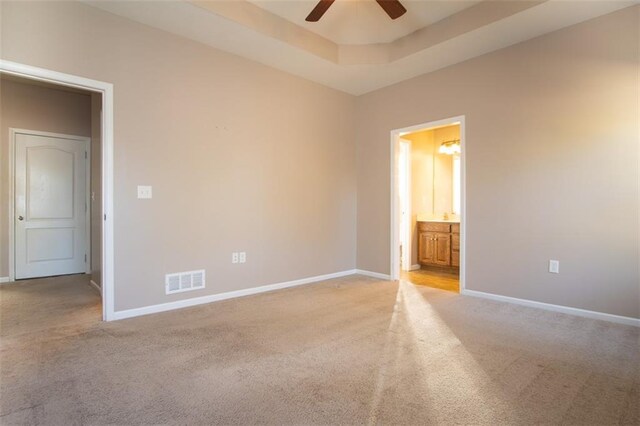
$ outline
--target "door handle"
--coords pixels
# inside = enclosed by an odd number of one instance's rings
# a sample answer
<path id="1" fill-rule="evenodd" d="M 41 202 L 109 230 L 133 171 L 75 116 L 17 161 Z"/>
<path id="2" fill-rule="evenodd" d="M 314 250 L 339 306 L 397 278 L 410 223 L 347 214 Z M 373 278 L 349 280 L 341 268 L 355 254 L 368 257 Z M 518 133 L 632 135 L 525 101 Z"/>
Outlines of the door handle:
<path id="1" fill-rule="evenodd" d="M 24 217 L 22 216 L 18 216 L 18 220 L 23 221 L 24 219 Z"/>

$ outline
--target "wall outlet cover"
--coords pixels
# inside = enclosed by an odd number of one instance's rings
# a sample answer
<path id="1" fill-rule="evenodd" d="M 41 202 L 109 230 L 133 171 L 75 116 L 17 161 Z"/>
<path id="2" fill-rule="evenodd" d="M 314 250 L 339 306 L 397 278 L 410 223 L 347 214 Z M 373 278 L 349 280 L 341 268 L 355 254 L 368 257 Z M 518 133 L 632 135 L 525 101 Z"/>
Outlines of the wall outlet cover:
<path id="1" fill-rule="evenodd" d="M 137 188 L 137 198 L 140 199 L 151 199 L 152 197 L 152 186 L 138 185 Z"/>

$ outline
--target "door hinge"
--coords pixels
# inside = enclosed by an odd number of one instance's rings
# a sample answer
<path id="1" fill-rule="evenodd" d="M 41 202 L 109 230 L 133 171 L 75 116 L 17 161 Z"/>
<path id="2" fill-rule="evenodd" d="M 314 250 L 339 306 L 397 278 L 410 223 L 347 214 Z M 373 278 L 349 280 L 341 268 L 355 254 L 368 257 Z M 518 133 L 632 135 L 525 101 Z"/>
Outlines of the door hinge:
<path id="1" fill-rule="evenodd" d="M 85 253 L 84 257 L 84 261 L 86 264 L 87 260 L 87 256 Z"/>

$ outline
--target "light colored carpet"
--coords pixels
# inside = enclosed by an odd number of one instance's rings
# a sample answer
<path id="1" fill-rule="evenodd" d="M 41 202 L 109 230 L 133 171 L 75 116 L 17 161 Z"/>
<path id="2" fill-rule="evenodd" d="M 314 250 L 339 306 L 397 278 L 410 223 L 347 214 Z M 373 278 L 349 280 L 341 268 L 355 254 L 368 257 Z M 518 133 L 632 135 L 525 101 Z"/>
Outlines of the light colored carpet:
<path id="1" fill-rule="evenodd" d="M 99 323 L 99 299 L 80 277 L 3 285 L 0 289 L 0 356 L 0 424 L 245 424 L 489 424 L 639 424 L 639 331 L 635 328 L 473 298 L 431 288 L 354 276 L 286 290 L 111 323 Z"/>

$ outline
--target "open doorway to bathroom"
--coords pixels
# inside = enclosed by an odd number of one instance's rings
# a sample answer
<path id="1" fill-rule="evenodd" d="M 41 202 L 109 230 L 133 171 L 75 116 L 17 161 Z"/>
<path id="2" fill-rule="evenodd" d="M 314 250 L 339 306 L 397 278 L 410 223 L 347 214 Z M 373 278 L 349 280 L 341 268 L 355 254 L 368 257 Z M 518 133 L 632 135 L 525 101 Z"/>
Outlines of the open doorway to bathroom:
<path id="1" fill-rule="evenodd" d="M 464 117 L 453 118 L 397 130 L 392 132 L 392 246 L 392 278 L 404 280 L 416 285 L 422 285 L 454 292 L 461 292 L 463 275 L 464 208 L 464 151 Z"/>

